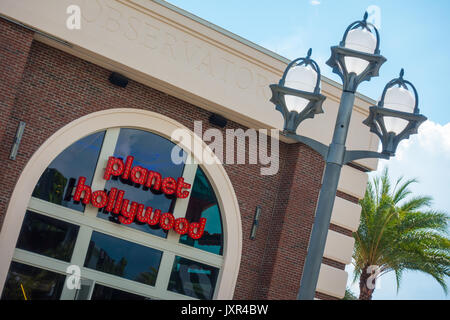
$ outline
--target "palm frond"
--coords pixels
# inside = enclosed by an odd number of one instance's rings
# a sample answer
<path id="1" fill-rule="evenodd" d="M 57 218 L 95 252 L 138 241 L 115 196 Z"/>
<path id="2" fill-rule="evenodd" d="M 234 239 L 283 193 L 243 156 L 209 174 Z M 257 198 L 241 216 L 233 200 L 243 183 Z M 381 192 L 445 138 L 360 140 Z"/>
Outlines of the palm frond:
<path id="1" fill-rule="evenodd" d="M 449 217 L 446 213 L 437 211 L 431 209 L 432 198 L 428 196 L 413 196 L 410 186 L 419 180 L 398 178 L 392 187 L 389 180 L 388 167 L 380 175 L 372 178 L 368 183 L 364 199 L 360 199 L 361 211 L 361 218 L 358 230 L 353 233 L 355 240 L 353 258 L 355 267 L 354 276 L 354 282 L 358 279 L 367 266 L 374 265 L 380 266 L 381 272 L 379 276 L 389 272 L 394 272 L 396 277 L 397 291 L 399 290 L 403 273 L 408 270 L 420 271 L 431 275 L 441 286 L 446 293 L 448 289 L 445 280 L 450 274 L 450 244 L 448 228 Z"/>

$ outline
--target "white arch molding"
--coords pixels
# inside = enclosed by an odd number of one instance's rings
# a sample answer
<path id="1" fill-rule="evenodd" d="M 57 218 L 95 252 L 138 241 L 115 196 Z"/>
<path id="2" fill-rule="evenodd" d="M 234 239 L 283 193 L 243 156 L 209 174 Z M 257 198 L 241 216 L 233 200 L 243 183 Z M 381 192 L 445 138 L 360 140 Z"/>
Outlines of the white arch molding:
<path id="1" fill-rule="evenodd" d="M 26 209 L 33 190 L 42 173 L 57 156 L 74 142 L 92 133 L 116 127 L 130 127 L 156 133 L 171 140 L 171 134 L 177 129 L 185 129 L 195 141 L 194 145 L 202 145 L 204 150 L 198 150 L 182 143 L 183 149 L 189 152 L 197 159 L 202 159 L 202 152 L 207 152 L 212 158 L 217 159 L 212 151 L 201 139 L 185 126 L 170 118 L 154 112 L 144 110 L 127 108 L 117 108 L 92 113 L 75 120 L 61 128 L 42 144 L 29 160 L 18 180 L 11 197 L 0 234 L 0 291 L 2 291 L 13 255 Z M 207 175 L 217 195 L 222 215 L 224 236 L 223 265 L 219 274 L 215 299 L 232 299 L 240 266 L 242 247 L 242 228 L 239 208 L 236 196 L 230 180 L 223 166 L 217 161 L 212 164 L 203 164 L 202 167 Z"/>

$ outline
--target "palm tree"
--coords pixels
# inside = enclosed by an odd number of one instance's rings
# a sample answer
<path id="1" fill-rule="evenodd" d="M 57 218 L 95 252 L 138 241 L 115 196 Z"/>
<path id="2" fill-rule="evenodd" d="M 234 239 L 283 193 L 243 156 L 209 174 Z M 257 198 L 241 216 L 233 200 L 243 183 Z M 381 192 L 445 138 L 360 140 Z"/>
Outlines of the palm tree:
<path id="1" fill-rule="evenodd" d="M 381 175 L 368 182 L 365 198 L 360 201 L 362 209 L 359 229 L 354 233 L 355 243 L 353 258 L 355 267 L 354 276 L 354 282 L 359 278 L 360 293 L 359 300 L 370 300 L 374 291 L 374 285 L 377 278 L 391 271 L 395 272 L 397 287 L 399 289 L 402 273 L 406 270 L 420 271 L 431 275 L 441 286 L 446 294 L 448 290 L 444 279 L 450 275 L 450 243 L 447 226 L 448 220 L 446 213 L 431 209 L 432 198 L 427 196 L 413 196 L 409 186 L 417 182 L 416 178 L 404 181 L 403 177 L 399 178 L 393 187 L 389 180 L 387 167 Z"/>
<path id="2" fill-rule="evenodd" d="M 348 288 L 345 291 L 345 296 L 341 299 L 344 300 L 358 300 L 358 299 L 354 293 Z"/>

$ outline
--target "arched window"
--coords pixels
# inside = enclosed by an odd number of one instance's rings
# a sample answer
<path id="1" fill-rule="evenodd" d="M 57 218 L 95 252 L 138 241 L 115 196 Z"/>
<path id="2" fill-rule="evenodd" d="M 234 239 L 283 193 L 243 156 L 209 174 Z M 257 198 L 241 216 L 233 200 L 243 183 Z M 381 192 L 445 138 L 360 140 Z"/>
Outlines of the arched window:
<path id="1" fill-rule="evenodd" d="M 43 173 L 32 194 L 22 226 L 1 299 L 177 299 L 181 298 L 208 299 L 213 298 L 219 273 L 223 264 L 223 246 L 224 240 L 221 214 L 216 195 L 205 173 L 199 166 L 188 161 L 177 165 L 171 161 L 172 142 L 154 133 L 131 128 L 112 128 L 105 131 L 93 133 L 74 143 L 55 158 Z M 70 289 L 65 284 L 68 266 L 79 267 L 82 285 L 77 289 Z M 182 158 L 188 160 L 189 156 L 185 151 Z M 150 223 L 156 221 L 159 209 L 159 223 Z M 114 161 L 114 166 L 107 167 Z"/>

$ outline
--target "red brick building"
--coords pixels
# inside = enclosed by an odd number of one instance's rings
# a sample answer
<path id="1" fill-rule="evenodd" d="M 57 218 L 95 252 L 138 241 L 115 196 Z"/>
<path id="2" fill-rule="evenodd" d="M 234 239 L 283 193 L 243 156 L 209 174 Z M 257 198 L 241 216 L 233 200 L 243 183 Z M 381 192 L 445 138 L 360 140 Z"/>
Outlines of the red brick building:
<path id="1" fill-rule="evenodd" d="M 269 101 L 268 84 L 277 82 L 289 61 L 168 4 L 158 1 L 98 1 L 80 5 L 82 15 L 80 31 L 66 29 L 66 7 L 79 1 L 59 1 L 55 5 L 49 0 L 38 4 L 32 1 L 3 1 L 0 5 L 0 127 L 1 151 L 0 234 L 0 285 L 4 299 L 142 299 L 295 299 L 299 287 L 324 166 L 321 156 L 305 145 L 276 137 L 279 156 L 272 164 L 278 168 L 276 175 L 262 175 L 260 170 L 268 164 L 217 164 L 172 164 L 169 160 L 175 142 L 170 135 L 177 129 L 186 129 L 192 140 L 198 142 L 202 138 L 194 134 L 196 121 L 201 121 L 203 132 L 214 127 L 226 136 L 230 129 L 282 128 L 281 116 Z M 352 232 L 357 229 L 359 221 L 358 199 L 364 195 L 368 171 L 376 168 L 376 160 L 366 160 L 344 167 L 335 204 L 316 295 L 320 299 L 335 299 L 343 297 L 347 276 L 344 265 L 350 263 L 353 246 Z M 340 87 L 329 79 L 322 79 L 322 93 L 327 96 L 325 114 L 299 128 L 303 134 L 328 144 L 336 116 Z M 353 148 L 377 150 L 378 141 L 361 123 L 373 101 L 360 95 L 356 99 L 349 146 Z M 146 209 L 124 223 L 126 213 L 105 210 L 114 190 L 124 191 L 124 197 Z M 213 153 L 205 140 L 198 151 L 181 142 L 184 159 L 198 158 L 199 152 Z M 71 265 L 78 266 L 82 281 L 79 290 L 68 289 Z M 172 214 L 163 222 L 151 224 L 151 216 L 144 215 L 148 207 Z M 133 166 L 143 170 L 130 181 L 124 178 L 127 156 L 134 156 Z M 80 176 L 85 178 L 93 199 L 84 205 L 87 190 L 77 202 L 74 197 L 80 185 Z M 188 185 L 188 197 L 176 196 L 169 177 L 178 183 L 181 176 Z M 10 159 L 20 123 L 25 125 L 15 157 Z M 124 165 L 123 169 L 111 166 L 112 178 L 106 179 L 104 174 L 112 158 Z M 125 87 L 110 82 L 113 71 L 128 81 Z M 162 185 L 155 179 L 146 186 L 141 174 L 149 175 L 160 174 Z M 210 120 L 212 114 L 219 114 L 227 120 L 224 126 Z M 194 239 L 201 228 L 201 217 L 207 221 L 201 239 Z M 260 212 L 255 235 L 251 237 L 256 210 Z M 258 140 L 267 138 L 258 132 Z"/>

